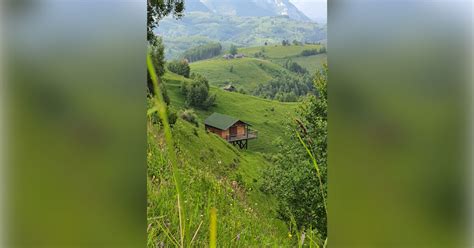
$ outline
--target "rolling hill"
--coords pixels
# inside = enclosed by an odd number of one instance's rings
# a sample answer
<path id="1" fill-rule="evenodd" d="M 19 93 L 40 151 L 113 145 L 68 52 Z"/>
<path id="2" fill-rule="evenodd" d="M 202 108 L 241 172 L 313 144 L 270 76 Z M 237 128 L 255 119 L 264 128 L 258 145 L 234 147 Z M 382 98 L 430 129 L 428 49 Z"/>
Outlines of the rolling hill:
<path id="1" fill-rule="evenodd" d="M 201 120 L 201 121 L 214 112 L 230 115 L 239 118 L 252 124 L 254 128 L 260 133 L 258 139 L 250 141 L 249 145 L 251 151 L 269 153 L 277 152 L 277 148 L 271 143 L 279 137 L 283 139 L 287 138 L 284 132 L 284 124 L 287 122 L 297 106 L 297 103 L 285 103 L 264 99 L 258 97 L 232 92 L 228 92 L 215 87 L 211 87 L 211 92 L 216 93 L 217 97 L 216 106 L 206 111 L 202 110 L 196 110 Z M 189 80 L 181 76 L 168 72 L 163 77 L 169 95 L 171 100 L 171 105 L 175 108 L 180 109 L 184 109 L 184 98 L 180 92 L 180 86 L 182 81 Z"/>
<path id="2" fill-rule="evenodd" d="M 210 207 L 218 208 L 218 237 L 220 247 L 252 247 L 257 239 L 262 246 L 282 246 L 289 247 L 296 246 L 297 239 L 288 239 L 288 229 L 287 224 L 277 218 L 277 201 L 273 196 L 265 194 L 259 190 L 262 184 L 263 175 L 270 164 L 267 157 L 278 152 L 278 147 L 272 143 L 277 138 L 286 139 L 284 125 L 297 107 L 297 103 L 284 103 L 267 100 L 252 96 L 224 91 L 216 87 L 211 87 L 211 91 L 217 94 L 216 106 L 206 111 L 196 110 L 201 123 L 197 126 L 179 118 L 173 126 L 172 131 L 176 149 L 180 160 L 178 171 L 181 180 L 187 182 L 183 187 L 183 201 L 182 206 L 187 215 L 186 226 L 190 235 L 199 229 L 197 237 L 193 241 L 195 246 L 202 247 L 207 246 L 209 233 L 208 227 Z M 159 125 L 148 124 L 148 190 L 149 244 L 155 244 L 161 240 L 169 240 L 164 235 L 172 236 L 177 233 L 176 229 L 179 225 L 174 198 L 174 187 L 170 179 L 171 175 L 163 151 L 166 145 L 161 134 Z M 231 145 L 216 135 L 205 131 L 202 122 L 213 111 L 237 117 L 252 124 L 252 128 L 258 130 L 259 138 L 249 141 L 249 150 L 241 150 Z M 184 99 L 180 92 L 181 82 L 190 80 L 167 71 L 162 78 L 171 101 L 170 108 L 178 111 L 184 109 Z M 165 223 L 169 223 L 169 231 L 163 232 Z M 200 224 L 207 227 L 200 228 Z"/>
<path id="3" fill-rule="evenodd" d="M 265 59 L 281 66 L 285 66 L 284 65 L 289 58 L 291 61 L 296 62 L 300 65 L 306 69 L 311 73 L 314 73 L 322 64 L 327 63 L 327 57 L 326 53 L 316 55 L 306 56 L 302 56 L 300 55 L 303 50 L 320 49 L 323 45 L 304 44 L 306 45 L 297 45 L 285 46 L 277 45 L 263 46 L 243 48 L 238 51 L 250 57 L 255 57 L 255 54 L 259 52 L 265 56 Z"/>
<path id="4" fill-rule="evenodd" d="M 176 58 L 186 50 L 194 46 L 214 42 L 220 42 L 224 47 L 228 47 L 232 44 L 243 46 L 257 46 L 262 45 L 266 42 L 270 44 L 280 44 L 282 40 L 286 39 L 291 41 L 296 40 L 302 42 L 317 42 L 326 39 L 327 35 L 327 26 L 318 24 L 313 22 L 306 22 L 294 20 L 287 17 L 279 16 L 249 17 L 244 17 L 229 15 L 219 15 L 214 13 L 204 12 L 192 12 L 186 14 L 183 18 L 178 21 L 170 17 L 165 18 L 161 21 L 159 26 L 155 31 L 158 35 L 162 36 L 164 41 L 166 58 L 171 59 Z"/>
<path id="5" fill-rule="evenodd" d="M 208 79 L 211 85 L 219 87 L 223 86 L 231 82 L 235 87 L 249 91 L 253 90 L 259 83 L 266 83 L 278 74 L 288 70 L 278 65 L 266 60 L 254 58 L 231 59 L 229 60 L 221 58 L 215 58 L 213 59 L 205 60 L 192 63 L 190 65 L 192 71 L 203 75 Z"/>
<path id="6" fill-rule="evenodd" d="M 237 59 L 226 59 L 219 57 L 211 59 L 194 62 L 190 64 L 192 71 L 203 75 L 208 79 L 211 85 L 218 87 L 222 87 L 230 82 L 239 89 L 243 89 L 249 93 L 260 83 L 265 83 L 276 77 L 282 73 L 292 73 L 283 67 L 286 61 L 290 59 L 307 69 L 310 73 L 314 73 L 321 65 L 327 61 L 326 54 L 321 54 L 309 56 L 300 56 L 302 50 L 319 49 L 322 45 L 293 45 L 289 46 L 273 45 L 262 46 L 239 49 L 239 53 L 245 54 L 248 57 Z M 256 53 L 262 53 L 265 57 L 256 57 Z"/>

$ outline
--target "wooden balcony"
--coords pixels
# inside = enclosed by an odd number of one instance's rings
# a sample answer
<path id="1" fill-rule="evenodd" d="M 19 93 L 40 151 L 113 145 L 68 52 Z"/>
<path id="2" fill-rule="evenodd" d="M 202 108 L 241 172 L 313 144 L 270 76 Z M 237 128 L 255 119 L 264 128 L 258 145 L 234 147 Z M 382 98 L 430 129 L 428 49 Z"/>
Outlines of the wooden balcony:
<path id="1" fill-rule="evenodd" d="M 227 135 L 226 138 L 227 141 L 231 142 L 243 140 L 256 139 L 258 136 L 258 132 L 255 130 L 249 130 L 245 133 L 247 134 L 235 135 Z"/>

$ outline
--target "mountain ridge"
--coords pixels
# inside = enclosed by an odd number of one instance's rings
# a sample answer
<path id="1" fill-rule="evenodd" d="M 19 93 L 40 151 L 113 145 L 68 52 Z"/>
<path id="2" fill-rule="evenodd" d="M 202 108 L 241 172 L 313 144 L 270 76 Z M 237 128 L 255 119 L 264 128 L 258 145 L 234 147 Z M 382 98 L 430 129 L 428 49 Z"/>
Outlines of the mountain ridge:
<path id="1" fill-rule="evenodd" d="M 293 20 L 304 21 L 310 21 L 312 20 L 308 17 L 293 4 L 288 0 L 188 0 L 186 3 L 186 12 L 209 12 L 217 14 L 240 16 L 240 17 L 247 16 L 259 17 L 266 16 L 287 16 Z"/>

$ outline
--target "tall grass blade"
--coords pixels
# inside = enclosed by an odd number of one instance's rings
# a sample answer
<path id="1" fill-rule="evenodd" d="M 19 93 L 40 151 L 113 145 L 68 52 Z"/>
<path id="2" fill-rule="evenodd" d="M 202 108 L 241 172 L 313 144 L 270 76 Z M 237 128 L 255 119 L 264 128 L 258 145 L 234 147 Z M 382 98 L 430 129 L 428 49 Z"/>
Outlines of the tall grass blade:
<path id="1" fill-rule="evenodd" d="M 210 213 L 210 242 L 209 244 L 210 248 L 216 248 L 217 246 L 217 209 L 215 208 L 211 208 Z"/>
<path id="2" fill-rule="evenodd" d="M 168 120 L 167 110 L 160 87 L 159 86 L 160 80 L 157 76 L 155 69 L 152 62 L 151 56 L 148 52 L 147 57 L 147 63 L 148 71 L 150 75 L 155 93 L 154 100 L 154 105 L 152 109 L 156 108 L 163 125 L 165 139 L 167 146 L 167 150 L 171 163 L 171 169 L 176 190 L 177 194 L 177 203 L 179 219 L 180 235 L 180 247 L 184 247 L 185 228 L 183 220 L 185 220 L 184 211 L 181 205 L 181 187 L 180 178 L 178 174 L 177 165 L 177 159 L 176 154 L 174 150 L 174 142 L 172 136 L 171 129 Z"/>
<path id="3" fill-rule="evenodd" d="M 311 159 L 314 166 L 316 170 L 318 179 L 319 181 L 319 185 L 323 201 L 324 205 L 324 207 L 327 217 L 328 212 L 327 211 L 326 197 L 324 191 L 322 181 L 322 177 L 320 171 L 320 169 L 314 155 L 313 154 L 301 137 L 301 136 L 297 130 L 296 134 L 301 144 L 303 145 Z"/>

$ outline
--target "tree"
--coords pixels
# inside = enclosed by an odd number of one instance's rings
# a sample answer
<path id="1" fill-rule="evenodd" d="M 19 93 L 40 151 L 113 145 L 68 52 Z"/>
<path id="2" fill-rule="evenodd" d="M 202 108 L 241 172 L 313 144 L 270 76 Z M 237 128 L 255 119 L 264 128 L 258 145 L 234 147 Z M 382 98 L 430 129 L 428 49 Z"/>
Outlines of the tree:
<path id="1" fill-rule="evenodd" d="M 310 227 L 315 228 L 324 241 L 327 235 L 327 210 L 325 204 L 327 192 L 327 71 L 326 64 L 314 77 L 314 86 L 317 90 L 317 96 L 309 95 L 301 104 L 297 110 L 296 118 L 288 124 L 289 135 L 293 138 L 285 142 L 278 142 L 280 153 L 272 158 L 274 166 L 270 168 L 267 175 L 265 175 L 262 190 L 275 195 L 279 199 L 278 210 L 279 217 L 287 222 L 295 221 L 298 228 L 303 231 Z M 299 140 L 298 134 L 309 150 L 315 157 L 321 173 L 322 184 L 320 185 L 314 166 L 305 149 Z"/>
<path id="2" fill-rule="evenodd" d="M 229 52 L 230 54 L 235 55 L 237 54 L 238 50 L 236 46 L 232 44 L 230 47 Z"/>
<path id="3" fill-rule="evenodd" d="M 181 92 L 185 97 L 186 101 L 186 105 L 204 109 L 208 109 L 209 107 L 213 106 L 216 98 L 216 94 L 210 95 L 209 92 L 209 85 L 208 80 L 204 77 L 198 74 L 191 75 L 192 81 L 189 83 L 183 82 L 181 85 Z"/>
<path id="4" fill-rule="evenodd" d="M 192 62 L 209 58 L 214 57 L 220 54 L 222 50 L 222 45 L 219 43 L 208 43 L 210 44 L 201 45 L 187 50 L 183 53 L 182 58 L 186 59 L 190 62 Z"/>
<path id="5" fill-rule="evenodd" d="M 160 77 L 165 74 L 164 63 L 164 45 L 163 45 L 161 37 L 156 36 L 158 37 L 154 37 L 153 41 L 149 45 L 149 51 L 151 55 L 152 61 L 158 77 Z M 155 94 L 153 86 L 153 84 L 149 75 L 147 75 L 147 84 L 148 92 L 151 96 Z M 168 95 L 165 96 L 166 92 L 164 87 L 161 87 L 165 100 L 166 102 L 167 96 Z M 169 103 L 169 99 L 168 97 L 168 101 Z"/>
<path id="6" fill-rule="evenodd" d="M 183 60 L 179 61 L 175 60 L 170 62 L 169 61 L 167 68 L 168 66 L 168 70 L 172 72 L 183 76 L 187 78 L 189 78 L 190 74 L 190 67 L 187 61 L 185 60 Z"/>
<path id="7" fill-rule="evenodd" d="M 158 77 L 161 77 L 164 73 L 164 47 L 161 38 L 155 35 L 153 30 L 158 24 L 159 20 L 168 15 L 172 13 L 175 17 L 181 17 L 183 13 L 184 9 L 184 0 L 168 0 L 165 2 L 162 0 L 147 0 L 147 39 L 153 63 Z M 147 76 L 147 85 L 148 91 L 151 96 L 155 94 L 153 86 L 149 74 Z M 165 101 L 168 99 L 169 104 L 169 97 L 167 96 L 165 87 L 160 85 Z"/>
<path id="8" fill-rule="evenodd" d="M 184 0 L 147 0 L 147 39 L 150 43 L 153 42 L 156 36 L 153 30 L 158 26 L 158 22 L 167 15 L 171 14 L 177 18 L 182 17 L 184 10 Z"/>

